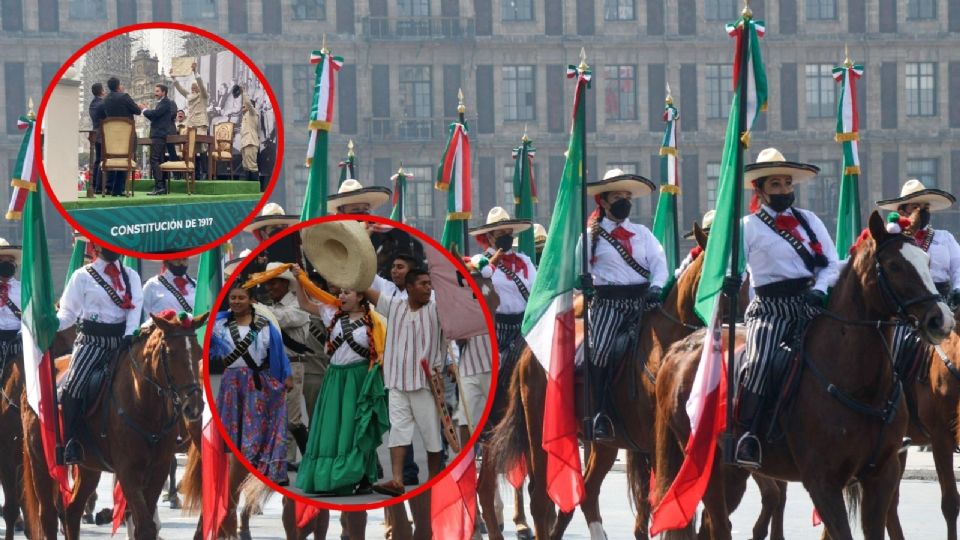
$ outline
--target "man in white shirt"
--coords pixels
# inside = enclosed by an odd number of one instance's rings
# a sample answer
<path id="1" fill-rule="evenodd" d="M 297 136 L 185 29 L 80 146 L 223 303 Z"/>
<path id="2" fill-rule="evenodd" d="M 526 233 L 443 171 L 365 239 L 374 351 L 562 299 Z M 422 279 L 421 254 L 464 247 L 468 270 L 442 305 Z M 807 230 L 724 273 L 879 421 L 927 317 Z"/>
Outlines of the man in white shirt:
<path id="1" fill-rule="evenodd" d="M 97 257 L 94 262 L 75 271 L 67 284 L 60 301 L 58 313 L 60 331 L 79 323 L 78 331 L 70 366 L 62 387 L 60 402 L 62 406 L 66 445 L 63 455 L 67 464 L 78 464 L 83 458 L 82 448 L 77 437 L 78 424 L 82 419 L 92 388 L 88 386 L 109 364 L 113 356 L 121 353 L 131 345 L 134 332 L 140 325 L 143 299 L 140 277 L 136 272 L 121 263 L 119 254 L 101 246 L 93 245 Z"/>
<path id="2" fill-rule="evenodd" d="M 197 71 L 197 64 L 193 63 L 192 68 L 194 79 L 188 92 L 174 77 L 173 84 L 176 90 L 187 99 L 186 128 L 194 127 L 199 135 L 208 135 L 209 120 L 207 115 L 208 101 L 208 95 L 204 84 Z M 206 176 L 207 159 L 203 157 L 196 160 L 197 176 Z"/>
<path id="3" fill-rule="evenodd" d="M 661 299 L 661 292 L 668 276 L 665 254 L 662 247 L 650 231 L 643 225 L 633 223 L 628 219 L 632 208 L 631 199 L 650 194 L 655 188 L 651 181 L 638 175 L 626 174 L 617 168 L 607 172 L 602 181 L 589 183 L 587 189 L 597 202 L 597 218 L 590 224 L 590 237 L 588 245 L 588 263 L 596 293 L 590 304 L 590 374 L 595 414 L 593 418 L 593 440 L 609 440 L 614 437 L 613 424 L 609 416 L 611 404 L 610 380 L 617 366 L 636 343 L 639 333 L 639 326 L 644 312 L 659 306 Z"/>
<path id="4" fill-rule="evenodd" d="M 22 353 L 21 322 L 21 293 L 20 282 L 14 277 L 21 258 L 21 247 L 11 245 L 4 239 L 0 238 L 0 373 L 3 372 L 7 363 L 20 357 Z"/>
<path id="5" fill-rule="evenodd" d="M 187 274 L 189 258 L 178 258 L 165 261 L 159 274 L 147 280 L 143 287 L 143 308 L 145 313 L 153 315 L 166 310 L 170 310 L 192 314 L 196 289 L 196 281 Z"/>

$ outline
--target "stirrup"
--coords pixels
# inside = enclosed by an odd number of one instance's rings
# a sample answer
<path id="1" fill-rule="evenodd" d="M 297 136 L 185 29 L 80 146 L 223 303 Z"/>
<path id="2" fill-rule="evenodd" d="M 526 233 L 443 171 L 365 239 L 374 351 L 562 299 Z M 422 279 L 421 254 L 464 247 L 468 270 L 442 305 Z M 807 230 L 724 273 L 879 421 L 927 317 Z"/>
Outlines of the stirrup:
<path id="1" fill-rule="evenodd" d="M 614 429 L 612 421 L 608 415 L 603 412 L 599 412 L 592 418 L 592 439 L 598 441 L 607 441 L 615 439 Z M 605 427 L 609 429 L 597 429 L 601 426 Z"/>
<path id="2" fill-rule="evenodd" d="M 736 463 L 740 466 L 749 469 L 759 469 L 762 461 L 762 447 L 758 438 L 752 433 L 748 431 L 741 436 L 737 443 L 735 454 Z M 755 444 L 756 452 L 756 456 L 741 456 L 741 450 L 745 449 L 744 444 Z"/>

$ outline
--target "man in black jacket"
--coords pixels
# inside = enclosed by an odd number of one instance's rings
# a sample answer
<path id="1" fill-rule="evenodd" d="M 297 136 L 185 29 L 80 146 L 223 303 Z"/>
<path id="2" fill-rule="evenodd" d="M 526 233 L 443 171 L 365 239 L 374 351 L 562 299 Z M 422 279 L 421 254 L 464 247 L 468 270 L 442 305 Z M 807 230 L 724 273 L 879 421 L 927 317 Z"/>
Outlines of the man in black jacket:
<path id="1" fill-rule="evenodd" d="M 111 77 L 107 82 L 110 92 L 103 102 L 103 109 L 105 117 L 109 118 L 114 117 L 120 117 L 132 119 L 134 115 L 141 115 L 141 109 L 125 91 L 124 87 L 116 77 Z M 126 179 L 125 173 L 118 171 L 111 171 L 108 176 L 108 186 L 113 196 L 123 196 Z"/>
<path id="2" fill-rule="evenodd" d="M 163 155 L 168 146 L 165 138 L 172 133 L 173 119 L 176 113 L 176 107 L 167 96 L 168 90 L 167 85 L 157 84 L 154 89 L 154 94 L 157 99 L 154 109 L 143 109 L 143 115 L 150 120 L 150 135 L 151 141 L 150 158 L 151 170 L 154 181 L 154 190 L 147 195 L 162 195 L 167 193 L 166 182 L 160 167 Z"/>
<path id="3" fill-rule="evenodd" d="M 100 168 L 102 156 L 102 146 L 99 137 L 99 131 L 101 122 L 104 117 L 103 104 L 104 101 L 103 96 L 104 92 L 102 83 L 94 83 L 91 88 L 91 92 L 94 97 L 91 101 L 88 109 L 95 138 L 94 148 L 95 154 L 95 159 L 93 169 L 91 176 L 95 192 L 99 193 L 101 189 L 101 178 L 102 176 Z"/>

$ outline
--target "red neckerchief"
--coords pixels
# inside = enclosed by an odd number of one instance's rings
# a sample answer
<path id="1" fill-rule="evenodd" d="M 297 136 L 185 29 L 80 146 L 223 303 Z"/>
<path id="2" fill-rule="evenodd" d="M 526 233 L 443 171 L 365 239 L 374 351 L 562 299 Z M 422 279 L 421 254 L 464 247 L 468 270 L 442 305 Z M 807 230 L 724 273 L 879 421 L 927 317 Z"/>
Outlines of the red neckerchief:
<path id="1" fill-rule="evenodd" d="M 619 225 L 611 231 L 611 236 L 617 239 L 624 248 L 628 255 L 632 255 L 632 247 L 630 239 L 635 235 Z"/>
<path id="2" fill-rule="evenodd" d="M 818 242 L 807 242 L 801 234 L 799 230 L 800 224 L 795 216 L 789 214 L 781 213 L 775 219 L 775 224 L 779 230 L 788 232 L 792 236 L 798 240 L 802 244 L 807 243 L 815 254 L 822 254 L 822 245 Z"/>
<path id="3" fill-rule="evenodd" d="M 9 282 L 2 282 L 0 285 L 0 304 L 7 304 L 8 300 L 9 288 Z"/>
<path id="4" fill-rule="evenodd" d="M 120 272 L 118 268 L 112 263 L 107 263 L 104 272 L 111 280 L 113 288 L 117 291 L 120 292 L 124 291 L 124 286 L 122 281 L 120 277 Z"/>
<path id="5" fill-rule="evenodd" d="M 510 269 L 513 273 L 518 275 L 522 272 L 524 278 L 528 278 L 528 269 L 525 261 L 514 253 L 513 252 L 501 255 L 500 261 L 506 268 Z"/>
<path id="6" fill-rule="evenodd" d="M 177 288 L 181 295 L 187 295 L 188 291 L 187 292 L 186 286 L 188 282 L 185 277 L 181 276 L 174 276 L 173 283 Z"/>

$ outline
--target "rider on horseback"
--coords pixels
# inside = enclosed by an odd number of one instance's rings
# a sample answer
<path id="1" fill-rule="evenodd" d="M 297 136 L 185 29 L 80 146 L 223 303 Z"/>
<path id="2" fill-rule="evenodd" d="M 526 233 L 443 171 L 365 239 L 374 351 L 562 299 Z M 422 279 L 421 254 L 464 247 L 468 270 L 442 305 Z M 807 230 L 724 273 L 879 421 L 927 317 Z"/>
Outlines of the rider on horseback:
<path id="1" fill-rule="evenodd" d="M 147 314 L 158 314 L 166 310 L 171 310 L 175 312 L 185 312 L 192 315 L 197 282 L 187 273 L 189 258 L 179 258 L 164 261 L 161 273 L 149 279 L 144 283 L 143 290 L 144 301 L 143 308 Z"/>
<path id="2" fill-rule="evenodd" d="M 21 299 L 20 282 L 14 277 L 21 255 L 21 246 L 11 246 L 5 239 L 0 238 L 0 373 L 8 361 L 19 357 L 22 351 L 20 303 Z"/>
<path id="3" fill-rule="evenodd" d="M 596 294 L 590 305 L 589 313 L 591 348 L 590 364 L 594 412 L 592 426 L 593 440 L 610 440 L 614 437 L 612 421 L 608 415 L 611 395 L 609 385 L 618 361 L 636 342 L 642 313 L 659 305 L 661 301 L 661 290 L 667 279 L 668 274 L 664 250 L 652 233 L 645 226 L 630 222 L 631 199 L 650 194 L 654 189 L 654 184 L 646 178 L 614 169 L 607 172 L 602 181 L 587 184 L 588 194 L 594 196 L 598 206 L 590 223 L 590 239 L 588 246 L 589 271 L 593 278 Z"/>
<path id="4" fill-rule="evenodd" d="M 131 345 L 133 333 L 140 325 L 143 298 L 139 274 L 119 262 L 119 254 L 101 246 L 93 245 L 97 257 L 94 262 L 75 271 L 67 284 L 60 301 L 58 316 L 61 331 L 79 322 L 77 336 L 69 369 L 62 386 L 60 401 L 62 410 L 66 444 L 64 458 L 67 464 L 78 464 L 83 458 L 82 448 L 78 439 L 78 428 L 87 406 L 88 384 L 96 372 L 107 367 L 114 355 L 119 355 Z"/>
<path id="5" fill-rule="evenodd" d="M 815 177 L 820 170 L 812 165 L 787 161 L 778 150 L 769 147 L 759 154 L 756 163 L 746 166 L 744 174 L 745 186 L 754 188 L 754 198 L 751 204 L 752 213 L 742 219 L 744 253 L 755 296 L 746 310 L 747 339 L 745 365 L 746 371 L 736 409 L 739 423 L 747 430 L 737 442 L 736 461 L 743 466 L 757 469 L 761 463 L 761 445 L 756 435 L 769 391 L 769 372 L 774 356 L 782 354 L 781 343 L 796 332 L 801 333 L 806 324 L 826 305 L 827 291 L 839 277 L 839 264 L 835 246 L 822 222 L 814 213 L 793 207 L 795 184 Z M 724 287 L 724 294 L 739 294 L 740 277 L 727 277 Z"/>

